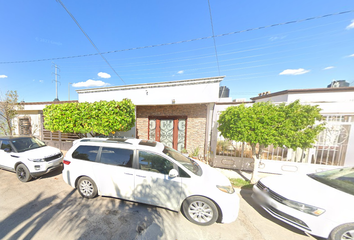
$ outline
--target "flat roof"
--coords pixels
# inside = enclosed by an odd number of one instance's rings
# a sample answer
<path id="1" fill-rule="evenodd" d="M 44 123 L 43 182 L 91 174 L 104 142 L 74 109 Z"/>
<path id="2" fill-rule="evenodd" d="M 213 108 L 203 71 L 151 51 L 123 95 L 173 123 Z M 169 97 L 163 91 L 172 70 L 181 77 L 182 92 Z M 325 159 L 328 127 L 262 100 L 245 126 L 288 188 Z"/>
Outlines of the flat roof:
<path id="1" fill-rule="evenodd" d="M 80 94 L 85 93 L 95 92 L 116 91 L 122 90 L 141 89 L 151 88 L 170 87 L 188 85 L 202 84 L 207 83 L 213 83 L 220 82 L 226 77 L 224 76 L 219 76 L 215 77 L 201 78 L 196 79 L 182 80 L 163 82 L 138 84 L 128 85 L 115 86 L 109 87 L 98 88 L 80 89 L 75 91 Z"/>
<path id="2" fill-rule="evenodd" d="M 272 97 L 275 96 L 290 94 L 310 93 L 331 92 L 349 92 L 354 91 L 354 87 L 340 87 L 336 88 L 322 88 L 304 89 L 299 89 L 285 90 L 264 95 L 251 98 L 250 99 L 254 101 L 255 100 Z"/>

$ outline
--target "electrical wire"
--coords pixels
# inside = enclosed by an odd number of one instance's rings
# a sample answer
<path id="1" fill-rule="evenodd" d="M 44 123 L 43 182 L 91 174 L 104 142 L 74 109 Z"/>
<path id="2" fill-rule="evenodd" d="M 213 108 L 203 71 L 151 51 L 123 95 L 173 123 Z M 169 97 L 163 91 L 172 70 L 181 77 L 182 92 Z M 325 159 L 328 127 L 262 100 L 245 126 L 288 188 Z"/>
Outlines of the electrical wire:
<path id="1" fill-rule="evenodd" d="M 14 61 L 0 62 L 0 64 L 26 63 L 32 62 L 49 61 L 65 59 L 85 57 L 94 56 L 105 54 L 121 52 L 128 51 L 144 49 L 158 47 L 171 45 L 190 42 L 208 39 L 212 38 L 213 36 L 204 37 L 186 40 L 179 41 L 175 42 L 165 43 L 153 45 L 132 48 L 102 52 L 96 53 L 77 55 L 61 57 L 49 58 L 30 60 Z M 330 17 L 354 12 L 354 10 L 350 10 L 346 11 L 334 13 L 304 19 L 291 21 L 264 26 L 237 31 L 216 35 L 213 37 L 221 37 L 236 34 L 247 32 L 269 28 L 285 25 L 303 22 L 305 21 L 309 21 L 322 18 Z"/>
<path id="2" fill-rule="evenodd" d="M 210 0 L 208 0 L 209 11 L 210 19 L 211 23 L 212 35 L 214 46 L 216 60 L 217 64 L 218 72 L 219 76 L 221 76 L 220 72 L 220 68 L 219 63 L 217 50 L 215 36 L 214 32 L 214 28 L 213 24 L 212 15 L 210 3 Z"/>
<path id="3" fill-rule="evenodd" d="M 61 4 L 61 5 L 73 20 L 85 36 L 89 41 L 94 48 L 95 48 L 98 53 L 96 53 L 102 57 L 102 58 L 113 71 L 120 79 L 125 85 L 126 83 L 124 81 L 111 65 L 107 60 L 102 54 L 94 43 L 86 33 L 75 18 L 62 2 L 61 0 L 55 0 Z"/>

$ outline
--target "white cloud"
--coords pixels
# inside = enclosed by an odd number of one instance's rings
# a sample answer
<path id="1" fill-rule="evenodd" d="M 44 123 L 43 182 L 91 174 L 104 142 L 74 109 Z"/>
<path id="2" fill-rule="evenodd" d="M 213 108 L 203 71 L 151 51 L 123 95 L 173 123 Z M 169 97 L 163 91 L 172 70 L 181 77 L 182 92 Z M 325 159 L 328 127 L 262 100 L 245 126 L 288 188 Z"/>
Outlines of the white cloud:
<path id="1" fill-rule="evenodd" d="M 352 55 L 349 55 L 349 57 L 354 57 L 354 54 L 350 54 Z"/>
<path id="2" fill-rule="evenodd" d="M 310 70 L 306 70 L 302 68 L 298 68 L 300 69 L 287 69 L 283 71 L 280 73 L 278 74 L 281 75 L 299 75 L 304 74 L 310 72 Z"/>
<path id="3" fill-rule="evenodd" d="M 4 75 L 0 75 L 0 78 L 7 78 L 9 76 Z"/>
<path id="4" fill-rule="evenodd" d="M 179 71 L 176 73 L 180 74 L 183 74 L 184 72 L 184 70 Z"/>
<path id="5" fill-rule="evenodd" d="M 85 82 L 80 82 L 72 84 L 73 87 L 101 87 L 111 85 L 108 83 L 106 83 L 102 81 L 98 80 L 92 80 L 90 79 Z"/>
<path id="6" fill-rule="evenodd" d="M 352 29 L 354 29 L 354 20 L 352 20 L 352 23 L 346 27 L 347 30 Z"/>
<path id="7" fill-rule="evenodd" d="M 107 73 L 101 72 L 100 71 L 97 75 L 102 78 L 109 79 L 107 78 L 111 78 L 111 75 Z"/>
<path id="8" fill-rule="evenodd" d="M 328 66 L 330 67 L 326 67 L 322 70 L 329 70 L 335 68 L 334 66 Z"/>
<path id="9" fill-rule="evenodd" d="M 43 83 L 45 81 L 43 80 L 39 80 L 40 83 Z"/>

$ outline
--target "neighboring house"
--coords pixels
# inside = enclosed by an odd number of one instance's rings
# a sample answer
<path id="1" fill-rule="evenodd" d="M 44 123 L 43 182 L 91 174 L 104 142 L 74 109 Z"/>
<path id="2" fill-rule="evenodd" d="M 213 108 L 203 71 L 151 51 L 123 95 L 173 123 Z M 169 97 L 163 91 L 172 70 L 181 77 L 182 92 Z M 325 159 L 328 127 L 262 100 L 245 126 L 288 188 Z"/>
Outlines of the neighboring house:
<path id="1" fill-rule="evenodd" d="M 115 100 L 119 101 L 125 98 L 130 98 L 136 106 L 136 126 L 131 130 L 124 133 L 115 133 L 119 135 L 159 141 L 178 150 L 187 149 L 189 154 L 199 148 L 199 155 L 204 158 L 209 152 L 212 117 L 215 104 L 219 98 L 219 91 L 220 83 L 224 77 L 212 77 L 196 79 L 166 82 L 129 85 L 77 90 L 79 102 L 93 102 L 103 100 Z"/>
<path id="2" fill-rule="evenodd" d="M 254 102 L 263 102 L 270 101 L 276 103 L 290 103 L 300 99 L 301 104 L 317 105 L 322 109 L 321 113 L 324 117 L 324 121 L 326 124 L 326 129 L 319 135 L 314 148 L 308 149 L 298 149 L 294 151 L 290 149 L 269 147 L 262 156 L 262 162 L 260 166 L 260 171 L 280 173 L 285 172 L 306 172 L 315 171 L 336 166 L 354 166 L 354 148 L 349 146 L 354 146 L 354 87 L 341 87 L 332 84 L 327 88 L 305 89 L 288 90 L 272 93 L 266 92 L 256 97 L 250 99 Z M 214 154 L 215 164 L 222 167 L 227 167 L 239 169 L 251 169 L 251 164 L 252 160 L 248 158 L 249 156 L 247 146 L 244 146 L 242 151 L 242 143 L 225 143 L 220 135 L 218 144 L 215 143 L 218 135 L 214 134 L 213 144 L 211 148 Z M 240 103 L 231 102 L 233 103 L 217 103 L 215 108 L 216 112 L 214 119 L 215 124 L 220 114 L 226 107 Z M 213 127 L 213 132 L 217 131 L 217 123 Z M 251 105 L 252 101 L 245 104 Z M 243 155 L 241 159 L 241 152 Z"/>
<path id="3" fill-rule="evenodd" d="M 51 102 L 28 102 L 30 103 L 23 102 L 21 103 L 23 107 L 21 110 L 18 110 L 18 116 L 14 119 L 13 123 L 16 127 L 15 128 L 15 135 L 32 135 L 44 141 L 47 145 L 54 146 L 63 150 L 68 150 L 72 146 L 71 141 L 79 138 L 74 134 L 68 134 L 57 132 L 51 132 L 45 129 L 43 125 L 43 110 L 46 105 L 55 104 L 61 104 L 65 103 L 78 102 L 76 101 L 55 101 Z"/>

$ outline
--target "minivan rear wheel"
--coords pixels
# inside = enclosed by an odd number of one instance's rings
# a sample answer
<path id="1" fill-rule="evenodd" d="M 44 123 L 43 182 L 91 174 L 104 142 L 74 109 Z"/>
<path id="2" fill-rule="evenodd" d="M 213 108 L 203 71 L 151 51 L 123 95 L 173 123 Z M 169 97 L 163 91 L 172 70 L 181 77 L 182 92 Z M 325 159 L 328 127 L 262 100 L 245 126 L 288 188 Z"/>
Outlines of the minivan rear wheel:
<path id="1" fill-rule="evenodd" d="M 91 199 L 97 196 L 98 191 L 96 185 L 92 179 L 87 177 L 81 177 L 78 182 L 77 187 L 77 188 L 79 192 L 82 197 Z"/>
<path id="2" fill-rule="evenodd" d="M 216 206 L 214 202 L 207 198 L 198 196 L 194 196 L 188 198 L 183 202 L 182 207 L 183 212 L 186 218 L 193 223 L 203 226 L 207 226 L 212 224 L 215 223 L 218 218 L 218 211 Z"/>

